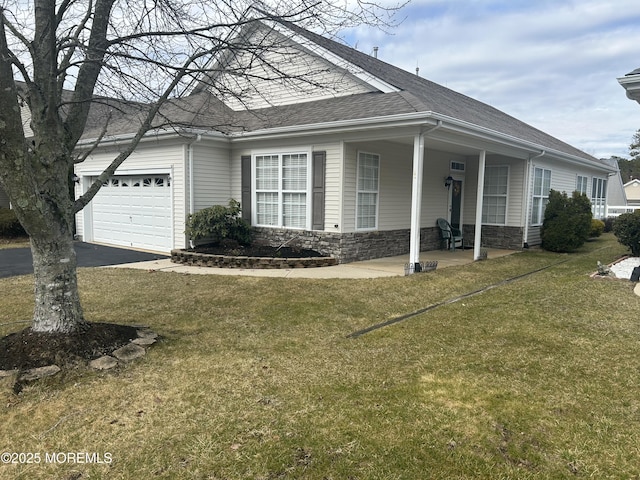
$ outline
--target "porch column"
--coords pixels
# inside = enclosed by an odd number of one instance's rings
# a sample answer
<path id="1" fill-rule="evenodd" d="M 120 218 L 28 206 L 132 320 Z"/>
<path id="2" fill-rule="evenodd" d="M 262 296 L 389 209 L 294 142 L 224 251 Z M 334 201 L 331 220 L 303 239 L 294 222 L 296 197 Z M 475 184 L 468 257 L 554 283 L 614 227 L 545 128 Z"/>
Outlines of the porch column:
<path id="1" fill-rule="evenodd" d="M 410 248 L 410 257 L 409 261 L 415 271 L 419 271 L 420 237 L 420 230 L 421 226 L 420 222 L 421 214 L 422 189 L 423 177 L 424 151 L 424 133 L 415 135 L 414 140 L 413 165 L 412 192 L 411 215 Z"/>
<path id="2" fill-rule="evenodd" d="M 483 208 L 484 182 L 486 158 L 486 151 L 480 151 L 479 159 L 477 189 L 477 191 L 475 225 L 474 250 L 474 260 L 480 259 L 481 241 L 482 212 Z"/>

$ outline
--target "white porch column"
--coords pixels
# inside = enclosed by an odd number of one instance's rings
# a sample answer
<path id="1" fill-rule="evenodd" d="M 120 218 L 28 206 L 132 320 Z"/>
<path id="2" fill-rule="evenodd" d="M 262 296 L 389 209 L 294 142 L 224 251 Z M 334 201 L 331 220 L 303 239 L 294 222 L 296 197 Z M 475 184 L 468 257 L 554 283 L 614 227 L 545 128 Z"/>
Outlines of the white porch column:
<path id="1" fill-rule="evenodd" d="M 484 182 L 486 158 L 486 151 L 480 151 L 479 159 L 477 189 L 477 191 L 475 225 L 474 248 L 474 260 L 480 259 L 481 241 L 482 212 L 483 208 Z"/>
<path id="2" fill-rule="evenodd" d="M 416 264 L 419 264 L 420 244 L 420 227 L 422 192 L 424 157 L 424 133 L 415 135 L 414 140 L 413 165 L 412 192 L 411 215 L 410 248 L 410 257 L 409 262 L 414 268 L 414 272 L 416 269 Z"/>

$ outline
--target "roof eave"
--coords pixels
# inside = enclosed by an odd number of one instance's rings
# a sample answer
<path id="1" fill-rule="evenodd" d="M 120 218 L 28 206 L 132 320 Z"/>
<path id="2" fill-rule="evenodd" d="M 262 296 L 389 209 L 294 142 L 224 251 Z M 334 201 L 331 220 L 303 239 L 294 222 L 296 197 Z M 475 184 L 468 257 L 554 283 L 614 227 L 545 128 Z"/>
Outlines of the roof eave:
<path id="1" fill-rule="evenodd" d="M 413 112 L 403 114 L 328 122 L 293 126 L 276 127 L 232 134 L 230 136 L 232 143 L 265 139 L 289 138 L 349 131 L 354 132 L 383 128 L 437 125 L 441 121 L 443 130 L 453 132 L 472 137 L 484 143 L 497 144 L 520 150 L 532 154 L 538 154 L 542 152 L 547 156 L 582 165 L 587 165 L 605 172 L 614 171 L 596 160 L 569 154 L 547 146 L 528 141 L 451 117 L 434 112 Z"/>
<path id="2" fill-rule="evenodd" d="M 620 85 L 626 90 L 626 94 L 629 99 L 634 100 L 640 104 L 640 74 L 630 74 L 623 77 L 617 79 Z"/>

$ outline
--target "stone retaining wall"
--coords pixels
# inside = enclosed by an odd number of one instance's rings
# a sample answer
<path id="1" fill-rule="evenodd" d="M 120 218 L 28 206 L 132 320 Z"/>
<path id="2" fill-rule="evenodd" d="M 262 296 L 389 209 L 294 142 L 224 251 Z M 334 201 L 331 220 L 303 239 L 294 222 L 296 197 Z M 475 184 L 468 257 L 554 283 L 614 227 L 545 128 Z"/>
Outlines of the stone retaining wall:
<path id="1" fill-rule="evenodd" d="M 331 257 L 289 258 L 256 257 L 238 256 L 232 256 L 205 254 L 180 250 L 171 250 L 171 262 L 187 265 L 208 267 L 229 268 L 260 269 L 280 269 L 321 267 L 335 265 L 338 263 L 336 259 Z"/>

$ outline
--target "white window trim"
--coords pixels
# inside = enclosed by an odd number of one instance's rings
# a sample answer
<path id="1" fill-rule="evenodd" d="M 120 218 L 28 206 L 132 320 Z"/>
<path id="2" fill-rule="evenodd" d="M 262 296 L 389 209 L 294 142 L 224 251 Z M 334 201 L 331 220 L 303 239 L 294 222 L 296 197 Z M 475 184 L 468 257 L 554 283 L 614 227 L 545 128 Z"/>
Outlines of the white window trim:
<path id="1" fill-rule="evenodd" d="M 576 175 L 576 186 L 575 191 L 589 195 L 590 187 L 589 177 L 584 175 L 578 175 L 580 174 Z M 579 184 L 581 179 L 584 179 L 585 183 L 585 191 L 580 190 L 580 186 Z"/>
<path id="2" fill-rule="evenodd" d="M 380 196 L 380 181 L 381 161 L 382 163 L 381 155 L 378 153 L 360 150 L 356 151 L 356 172 L 355 193 L 356 197 L 355 220 L 354 224 L 356 231 L 374 231 L 378 230 L 379 224 Z M 378 160 L 378 169 L 377 188 L 375 191 L 371 190 L 365 190 L 361 191 L 358 187 L 360 175 L 360 155 L 362 154 L 376 156 Z M 376 193 L 376 201 L 375 226 L 363 228 L 358 226 L 358 214 L 360 207 L 359 200 L 359 193 Z"/>
<path id="3" fill-rule="evenodd" d="M 550 175 L 550 189 L 552 188 L 551 185 L 553 178 L 553 173 L 551 169 L 543 167 L 538 167 L 534 166 L 533 174 L 531 179 L 533 183 L 532 186 L 532 209 L 530 213 L 530 220 L 532 226 L 542 226 L 544 219 L 544 209 L 545 205 L 543 200 L 549 198 L 549 193 L 548 191 L 545 196 L 544 191 L 539 195 L 535 193 L 535 174 L 536 170 L 542 170 L 543 174 L 542 179 L 542 186 L 544 189 L 544 172 L 548 171 Z M 539 222 L 534 222 L 532 218 L 534 209 L 534 198 L 540 198 L 541 200 L 538 206 L 538 214 Z"/>
<path id="4" fill-rule="evenodd" d="M 592 211 L 594 218 L 604 218 L 606 215 L 606 204 L 608 189 L 609 187 L 607 178 L 599 177 L 593 177 L 592 180 L 591 194 L 589 196 L 591 201 L 592 207 Z M 594 196 L 593 189 L 595 188 L 605 195 L 603 196 Z"/>
<path id="5" fill-rule="evenodd" d="M 504 222 L 500 223 L 482 222 L 483 225 L 490 225 L 505 226 L 509 222 L 507 222 L 509 210 L 510 179 L 511 169 L 509 164 L 502 164 L 498 165 L 486 165 L 485 170 L 485 179 L 486 177 L 486 168 L 507 168 L 507 187 L 505 195 L 488 194 L 484 192 L 483 196 L 487 197 L 505 197 L 505 215 Z M 484 198 L 483 200 L 483 206 L 484 204 Z"/>
<path id="6" fill-rule="evenodd" d="M 251 208 L 252 225 L 264 228 L 277 228 L 291 230 L 311 230 L 312 222 L 312 211 L 311 206 L 312 192 L 312 150 L 304 148 L 300 149 L 268 149 L 257 151 L 251 153 Z M 305 217 L 306 219 L 304 227 L 283 226 L 283 199 L 282 176 L 282 157 L 286 155 L 306 155 L 307 163 L 306 187 L 305 188 L 306 202 Z M 274 225 L 262 224 L 258 223 L 257 194 L 256 163 L 256 158 L 262 156 L 275 156 L 277 155 L 279 159 L 278 172 L 278 224 Z"/>

